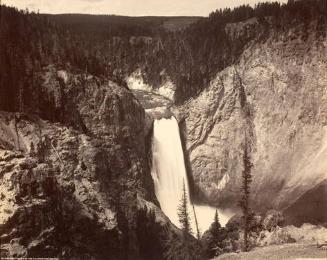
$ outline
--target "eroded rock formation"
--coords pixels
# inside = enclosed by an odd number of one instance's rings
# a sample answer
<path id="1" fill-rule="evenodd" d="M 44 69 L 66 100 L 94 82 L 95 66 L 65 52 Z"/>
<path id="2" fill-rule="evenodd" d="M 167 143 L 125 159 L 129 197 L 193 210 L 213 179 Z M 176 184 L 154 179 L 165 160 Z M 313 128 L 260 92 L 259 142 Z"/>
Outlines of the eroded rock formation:
<path id="1" fill-rule="evenodd" d="M 0 217 L 1 257 L 46 257 L 112 259 L 144 259 L 152 253 L 144 244 L 146 239 L 139 226 L 147 222 L 147 215 L 138 212 L 154 211 L 154 219 L 151 226 L 147 227 L 147 235 L 151 233 L 151 229 L 156 230 L 157 240 L 152 241 L 158 257 L 162 257 L 163 242 L 159 232 L 164 232 L 163 237 L 170 232 L 178 233 L 159 209 L 154 193 L 146 152 L 145 111 L 130 92 L 110 81 L 105 81 L 95 77 L 59 70 L 54 66 L 49 66 L 39 75 L 42 79 L 42 89 L 37 89 L 43 94 L 33 93 L 40 99 L 30 101 L 31 107 L 37 110 L 48 122 L 31 113 L 27 114 L 4 112 L 0 112 L 0 163 L 1 167 L 0 190 Z"/>

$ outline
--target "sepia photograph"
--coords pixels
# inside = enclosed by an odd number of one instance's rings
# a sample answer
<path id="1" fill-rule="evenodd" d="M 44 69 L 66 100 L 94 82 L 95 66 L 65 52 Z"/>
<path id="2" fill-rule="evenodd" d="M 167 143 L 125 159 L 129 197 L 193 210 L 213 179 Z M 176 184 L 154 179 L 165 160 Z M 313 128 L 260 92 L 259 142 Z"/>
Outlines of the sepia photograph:
<path id="1" fill-rule="evenodd" d="M 327 0 L 0 0 L 0 259 L 93 260 L 293 260 L 327 259 Z"/>

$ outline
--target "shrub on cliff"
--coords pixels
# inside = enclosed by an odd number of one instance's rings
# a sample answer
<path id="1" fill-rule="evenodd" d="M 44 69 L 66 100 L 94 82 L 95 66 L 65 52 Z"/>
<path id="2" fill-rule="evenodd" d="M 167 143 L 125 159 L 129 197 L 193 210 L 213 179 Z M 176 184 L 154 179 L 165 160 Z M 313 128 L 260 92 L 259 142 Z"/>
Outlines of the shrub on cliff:
<path id="1" fill-rule="evenodd" d="M 278 226 L 282 226 L 284 222 L 284 217 L 282 213 L 278 211 L 274 210 L 269 210 L 266 214 L 262 224 L 264 230 L 272 231 L 274 229 Z"/>

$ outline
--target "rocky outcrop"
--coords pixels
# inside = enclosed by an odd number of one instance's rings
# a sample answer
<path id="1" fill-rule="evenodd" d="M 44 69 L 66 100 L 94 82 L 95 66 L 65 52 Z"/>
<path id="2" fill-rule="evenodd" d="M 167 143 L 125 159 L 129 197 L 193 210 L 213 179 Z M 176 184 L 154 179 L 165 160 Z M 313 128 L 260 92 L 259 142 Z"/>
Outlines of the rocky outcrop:
<path id="1" fill-rule="evenodd" d="M 93 77 L 66 71 L 60 71 L 54 66 L 48 66 L 40 75 L 42 82 L 41 93 L 33 93 L 39 98 L 31 108 L 48 120 L 44 120 L 31 114 L 0 112 L 0 119 L 0 233 L 2 257 L 48 257 L 98 259 L 144 259 L 151 254 L 151 248 L 145 247 L 146 237 L 140 226 L 147 222 L 148 213 L 152 220 L 151 225 L 147 226 L 148 234 L 155 231 L 158 237 L 152 241 L 159 259 L 162 255 L 164 237 L 178 232 L 158 208 L 146 154 L 145 113 L 132 93 L 112 82 Z"/>
<path id="2" fill-rule="evenodd" d="M 254 166 L 253 171 L 252 195 L 254 208 L 265 210 L 270 208 L 283 209 L 289 206 L 305 193 L 326 180 L 327 165 L 325 159 L 327 155 L 326 123 L 327 115 L 327 73 L 327 36 L 317 30 L 313 21 L 309 26 L 300 25 L 289 30 L 270 31 L 266 40 L 259 42 L 251 41 L 236 64 L 221 71 L 202 93 L 174 110 L 183 125 L 187 151 L 189 155 L 194 180 L 199 196 L 215 205 L 229 207 L 235 205 L 239 198 L 242 166 L 242 157 L 245 138 L 252 151 L 251 155 Z"/>

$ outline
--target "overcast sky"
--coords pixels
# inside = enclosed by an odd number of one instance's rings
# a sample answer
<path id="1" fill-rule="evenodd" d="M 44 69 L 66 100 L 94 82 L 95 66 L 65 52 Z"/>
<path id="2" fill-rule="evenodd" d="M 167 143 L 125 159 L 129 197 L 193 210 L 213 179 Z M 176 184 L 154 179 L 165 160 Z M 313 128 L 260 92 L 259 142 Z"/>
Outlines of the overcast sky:
<path id="1" fill-rule="evenodd" d="M 201 16 L 207 16 L 212 11 L 221 8 L 237 6 L 243 4 L 249 4 L 253 5 L 261 1 L 257 0 L 1 0 L 4 4 L 17 7 L 20 9 L 40 10 L 41 13 L 80 13 L 103 14 L 111 14 L 137 16 L 146 16 L 150 15 L 157 16 L 174 16 L 178 15 Z M 288 0 L 278 0 L 281 2 L 285 2 Z"/>

